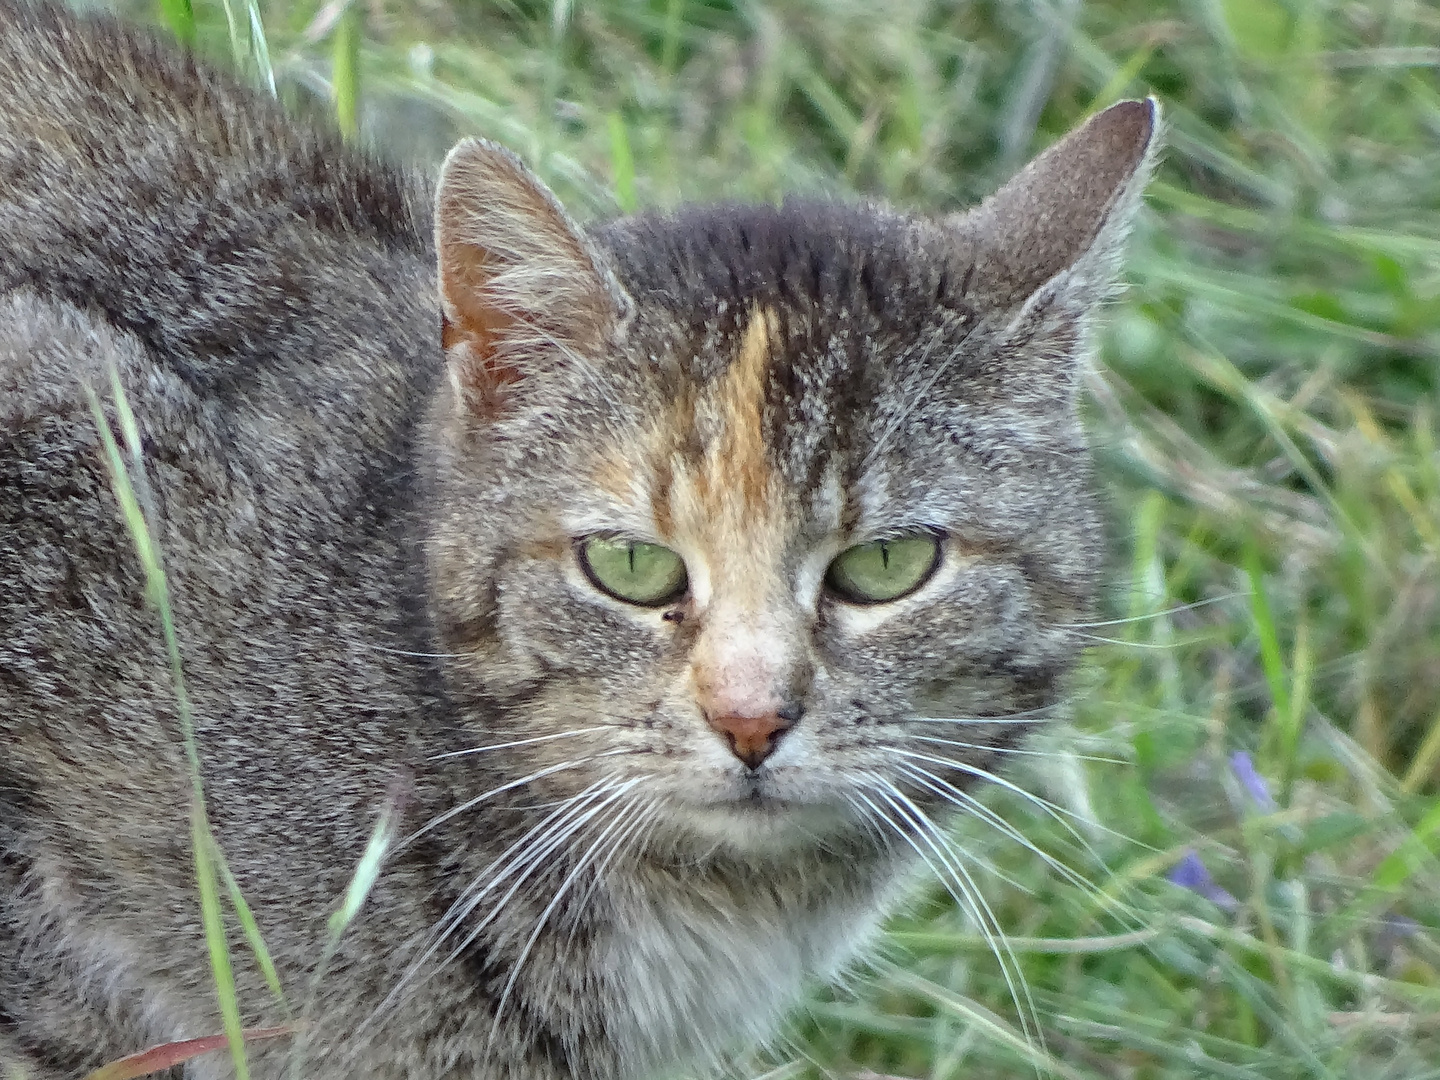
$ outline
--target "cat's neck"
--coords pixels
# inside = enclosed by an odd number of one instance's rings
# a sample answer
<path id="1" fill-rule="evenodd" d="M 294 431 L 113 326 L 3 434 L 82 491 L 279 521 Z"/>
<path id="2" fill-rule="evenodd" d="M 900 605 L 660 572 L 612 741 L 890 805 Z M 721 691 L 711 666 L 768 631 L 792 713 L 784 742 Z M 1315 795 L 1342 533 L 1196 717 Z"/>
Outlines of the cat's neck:
<path id="1" fill-rule="evenodd" d="M 606 1030 L 628 1060 L 621 1067 L 634 1074 L 677 1057 L 719 1060 L 738 1045 L 764 1040 L 773 1033 L 774 1020 L 813 978 L 829 979 L 868 950 L 884 918 L 895 909 L 914 877 L 910 855 L 878 841 L 843 848 L 817 846 L 782 857 L 775 853 L 744 858 L 713 848 L 708 854 L 660 852 L 633 861 L 607 880 L 586 962 L 594 978 L 610 990 Z"/>

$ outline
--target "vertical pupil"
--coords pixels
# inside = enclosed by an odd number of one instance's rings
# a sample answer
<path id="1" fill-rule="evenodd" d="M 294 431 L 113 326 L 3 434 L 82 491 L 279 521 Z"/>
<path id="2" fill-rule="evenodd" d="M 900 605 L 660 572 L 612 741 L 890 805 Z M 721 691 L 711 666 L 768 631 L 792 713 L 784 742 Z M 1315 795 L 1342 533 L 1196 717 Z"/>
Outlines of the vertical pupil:
<path id="1" fill-rule="evenodd" d="M 881 542 L 880 547 L 880 551 L 882 559 L 882 568 L 888 571 L 889 565 L 889 553 L 888 544 Z"/>
<path id="2" fill-rule="evenodd" d="M 635 552 L 636 546 L 634 543 L 628 543 L 627 548 L 629 571 L 633 575 L 635 571 L 635 560 L 636 556 Z"/>

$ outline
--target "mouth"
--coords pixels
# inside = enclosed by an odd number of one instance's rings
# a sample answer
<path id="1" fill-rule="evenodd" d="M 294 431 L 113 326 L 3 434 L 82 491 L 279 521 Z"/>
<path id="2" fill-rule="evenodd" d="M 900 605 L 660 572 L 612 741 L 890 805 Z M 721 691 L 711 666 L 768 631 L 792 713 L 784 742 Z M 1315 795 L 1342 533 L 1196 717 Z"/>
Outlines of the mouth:
<path id="1" fill-rule="evenodd" d="M 720 777 L 715 785 L 707 790 L 690 790 L 686 799 L 708 807 L 740 809 L 762 809 L 772 812 L 782 812 L 788 808 L 801 808 L 815 801 L 797 795 L 794 775 L 781 775 L 772 767 L 764 765 Z"/>
<path id="2" fill-rule="evenodd" d="M 774 816 L 790 813 L 801 813 L 814 807 L 780 796 L 766 787 L 763 781 L 757 780 L 746 780 L 743 791 L 734 799 L 721 805 L 740 813 L 759 814 Z"/>
<path id="3" fill-rule="evenodd" d="M 751 856 L 796 852 L 855 831 L 856 823 L 843 800 L 828 792 L 792 783 L 793 777 L 777 776 L 777 770 L 763 767 L 726 777 L 720 783 L 677 791 L 669 802 L 669 818 L 679 832 L 708 849 L 728 849 Z"/>

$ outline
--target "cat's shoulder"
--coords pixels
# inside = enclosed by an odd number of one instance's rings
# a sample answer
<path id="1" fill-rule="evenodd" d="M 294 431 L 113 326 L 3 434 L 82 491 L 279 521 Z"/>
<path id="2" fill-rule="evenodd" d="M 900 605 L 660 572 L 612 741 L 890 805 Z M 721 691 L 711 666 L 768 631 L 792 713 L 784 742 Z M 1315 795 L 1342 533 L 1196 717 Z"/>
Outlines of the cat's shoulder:
<path id="1" fill-rule="evenodd" d="M 113 376 L 125 390 L 147 383 L 154 385 L 163 376 L 136 338 L 76 306 L 23 287 L 0 293 L 0 431 L 15 434 L 45 418 L 71 417 L 87 412 L 86 387 L 108 394 Z"/>

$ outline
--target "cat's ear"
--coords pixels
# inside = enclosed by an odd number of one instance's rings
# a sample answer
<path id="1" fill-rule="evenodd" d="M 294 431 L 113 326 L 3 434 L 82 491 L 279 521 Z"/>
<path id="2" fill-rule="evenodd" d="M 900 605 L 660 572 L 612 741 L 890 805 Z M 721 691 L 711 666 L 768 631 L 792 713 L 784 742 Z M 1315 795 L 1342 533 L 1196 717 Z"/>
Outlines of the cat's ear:
<path id="1" fill-rule="evenodd" d="M 631 310 L 631 303 L 604 261 L 546 187 L 509 150 L 487 141 L 468 138 L 454 147 L 445 160 L 438 185 L 435 220 L 439 286 L 443 320 L 442 337 L 449 372 L 463 405 L 479 415 L 493 414 L 500 408 L 506 387 L 602 347 Z"/>
<path id="2" fill-rule="evenodd" d="M 1114 276 L 1122 246 L 1157 152 L 1159 116 L 1156 100 L 1122 102 L 1103 111 L 1050 147 L 980 206 L 947 221 L 974 269 L 966 276 L 975 298 L 991 309 L 1025 302 L 1049 284 L 1052 298 L 1086 307 L 1103 298 Z"/>

